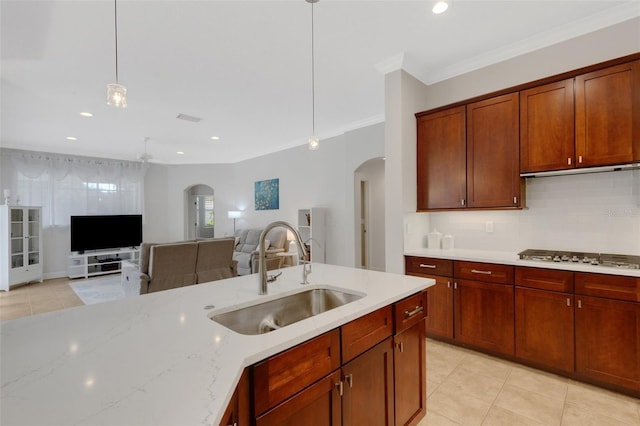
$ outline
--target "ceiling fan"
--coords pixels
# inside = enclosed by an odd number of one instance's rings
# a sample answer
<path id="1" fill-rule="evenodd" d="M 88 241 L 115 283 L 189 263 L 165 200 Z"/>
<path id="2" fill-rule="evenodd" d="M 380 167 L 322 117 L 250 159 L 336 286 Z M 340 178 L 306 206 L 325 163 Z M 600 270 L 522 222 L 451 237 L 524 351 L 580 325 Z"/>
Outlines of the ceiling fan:
<path id="1" fill-rule="evenodd" d="M 145 164 L 150 161 L 153 157 L 147 152 L 147 144 L 150 138 L 148 137 L 144 137 L 144 152 L 143 154 L 139 154 L 137 158 L 139 160 L 144 164 Z"/>

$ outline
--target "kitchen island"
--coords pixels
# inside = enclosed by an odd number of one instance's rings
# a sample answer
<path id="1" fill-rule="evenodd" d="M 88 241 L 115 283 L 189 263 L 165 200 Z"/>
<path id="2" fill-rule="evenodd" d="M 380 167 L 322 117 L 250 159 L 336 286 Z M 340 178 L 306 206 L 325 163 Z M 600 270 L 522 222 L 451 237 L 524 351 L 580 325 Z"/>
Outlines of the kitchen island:
<path id="1" fill-rule="evenodd" d="M 429 279 L 314 263 L 309 286 L 300 285 L 301 267 L 285 268 L 276 282 L 269 284 L 269 295 L 259 297 L 257 274 L 124 299 L 119 301 L 75 308 L 5 322 L 0 325 L 0 377 L 2 386 L 0 423 L 8 425 L 32 424 L 155 425 L 159 424 L 202 425 L 218 424 L 244 369 L 271 356 L 423 290 L 435 282 Z M 209 319 L 213 312 L 246 306 L 303 290 L 323 286 L 331 286 L 362 294 L 362 298 L 324 313 L 263 335 L 243 335 L 236 333 Z"/>

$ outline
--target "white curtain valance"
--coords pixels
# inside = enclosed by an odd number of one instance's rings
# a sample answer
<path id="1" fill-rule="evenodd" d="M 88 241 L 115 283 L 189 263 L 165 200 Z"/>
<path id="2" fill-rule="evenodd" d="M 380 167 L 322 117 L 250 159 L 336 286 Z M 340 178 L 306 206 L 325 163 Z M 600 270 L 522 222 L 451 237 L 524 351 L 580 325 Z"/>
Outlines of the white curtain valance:
<path id="1" fill-rule="evenodd" d="M 8 149 L 0 149 L 0 157 L 2 188 L 11 189 L 15 203 L 19 197 L 22 205 L 42 205 L 44 212 L 45 226 L 68 225 L 70 215 L 95 214 L 131 214 L 142 213 L 144 178 L 147 166 L 143 163 L 108 159 L 103 159 Z"/>

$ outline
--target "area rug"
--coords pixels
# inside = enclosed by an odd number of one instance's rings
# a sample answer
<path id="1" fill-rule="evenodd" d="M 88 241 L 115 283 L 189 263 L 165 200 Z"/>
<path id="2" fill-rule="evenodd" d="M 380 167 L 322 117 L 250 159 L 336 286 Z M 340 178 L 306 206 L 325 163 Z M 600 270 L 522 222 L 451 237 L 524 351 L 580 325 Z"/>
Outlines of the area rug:
<path id="1" fill-rule="evenodd" d="M 125 294 L 121 284 L 121 276 L 118 274 L 105 277 L 99 277 L 70 282 L 69 284 L 73 290 L 84 303 L 86 305 L 101 303 L 125 298 Z"/>

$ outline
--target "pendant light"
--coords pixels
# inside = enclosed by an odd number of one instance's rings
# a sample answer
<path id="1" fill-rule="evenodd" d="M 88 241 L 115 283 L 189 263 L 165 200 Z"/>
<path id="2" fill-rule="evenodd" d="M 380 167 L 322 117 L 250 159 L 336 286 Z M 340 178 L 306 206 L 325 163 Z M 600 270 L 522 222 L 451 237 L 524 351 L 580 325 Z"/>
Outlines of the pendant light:
<path id="1" fill-rule="evenodd" d="M 311 4 L 311 60 L 312 82 L 312 134 L 308 140 L 308 146 L 309 150 L 315 150 L 319 149 L 319 140 L 316 136 L 315 131 L 315 62 L 314 35 L 314 20 L 313 9 L 314 3 L 316 3 L 320 0 L 305 0 Z"/>
<path id="2" fill-rule="evenodd" d="M 115 70 L 116 82 L 114 83 L 107 84 L 107 105 L 119 108 L 127 108 L 127 103 L 126 96 L 127 90 L 124 85 L 119 84 L 118 77 L 118 31 L 117 4 L 117 0 L 114 0 L 114 13 L 115 35 Z"/>

